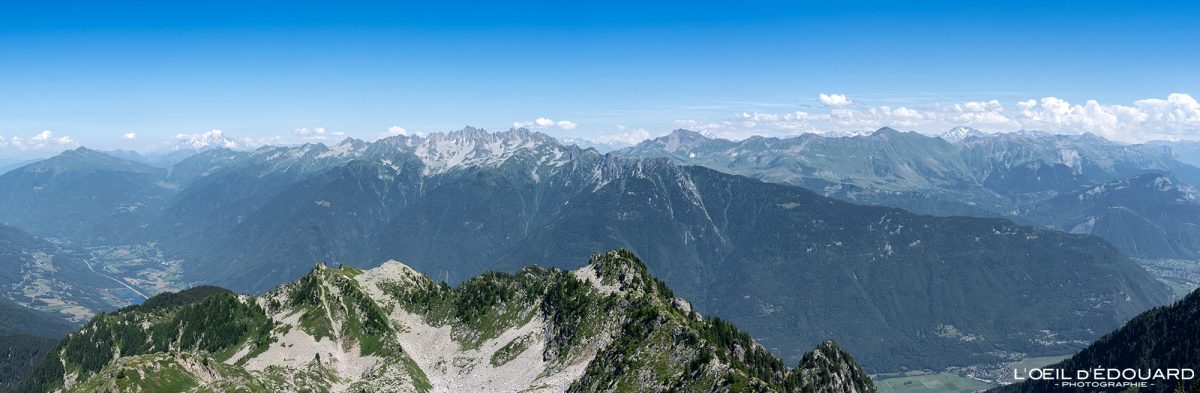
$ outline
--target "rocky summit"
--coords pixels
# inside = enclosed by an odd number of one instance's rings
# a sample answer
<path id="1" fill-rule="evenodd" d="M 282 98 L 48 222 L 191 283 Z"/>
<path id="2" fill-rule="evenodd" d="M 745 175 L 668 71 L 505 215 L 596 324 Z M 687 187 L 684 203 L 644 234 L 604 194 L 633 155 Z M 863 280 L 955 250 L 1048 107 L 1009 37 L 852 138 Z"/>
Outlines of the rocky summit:
<path id="1" fill-rule="evenodd" d="M 433 280 L 394 260 L 370 270 L 319 265 L 301 279 L 258 296 L 238 295 L 209 288 L 193 293 L 187 291 L 93 318 L 84 328 L 66 337 L 18 391 L 206 391 L 433 392 L 495 391 L 552 392 L 562 391 L 875 392 L 872 382 L 854 360 L 830 340 L 805 355 L 797 367 L 789 367 L 736 327 L 719 319 L 700 316 L 661 281 L 649 275 L 645 265 L 630 252 L 619 250 L 592 256 L 587 265 L 572 271 L 531 266 L 514 273 L 485 272 L 454 287 Z"/>

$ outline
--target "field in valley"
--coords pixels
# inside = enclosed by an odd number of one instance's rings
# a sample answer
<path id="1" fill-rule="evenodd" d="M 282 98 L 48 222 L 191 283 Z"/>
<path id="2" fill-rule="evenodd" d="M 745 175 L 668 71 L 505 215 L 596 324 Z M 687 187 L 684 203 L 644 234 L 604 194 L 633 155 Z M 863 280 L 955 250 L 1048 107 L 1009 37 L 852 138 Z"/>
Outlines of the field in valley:
<path id="1" fill-rule="evenodd" d="M 914 392 L 937 393 L 967 393 L 985 390 L 997 386 L 988 383 L 948 373 L 933 373 L 882 379 L 874 381 L 880 393 L 901 393 Z"/>

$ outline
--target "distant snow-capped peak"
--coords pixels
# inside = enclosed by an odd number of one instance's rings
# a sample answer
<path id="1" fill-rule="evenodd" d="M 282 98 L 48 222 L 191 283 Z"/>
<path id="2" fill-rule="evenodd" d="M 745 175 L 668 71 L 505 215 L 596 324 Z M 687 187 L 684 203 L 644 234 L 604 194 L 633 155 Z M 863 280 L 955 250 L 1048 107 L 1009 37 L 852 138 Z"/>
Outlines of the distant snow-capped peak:
<path id="1" fill-rule="evenodd" d="M 962 141 L 971 137 L 981 137 L 985 135 L 984 133 L 974 128 L 963 126 L 957 126 L 942 134 L 940 137 L 945 140 L 954 143 Z"/>
<path id="2" fill-rule="evenodd" d="M 207 132 L 198 134 L 186 134 L 180 133 L 176 135 L 176 143 L 171 150 L 204 150 L 216 148 L 239 149 L 244 146 L 237 141 L 226 136 L 223 130 L 212 130 Z"/>

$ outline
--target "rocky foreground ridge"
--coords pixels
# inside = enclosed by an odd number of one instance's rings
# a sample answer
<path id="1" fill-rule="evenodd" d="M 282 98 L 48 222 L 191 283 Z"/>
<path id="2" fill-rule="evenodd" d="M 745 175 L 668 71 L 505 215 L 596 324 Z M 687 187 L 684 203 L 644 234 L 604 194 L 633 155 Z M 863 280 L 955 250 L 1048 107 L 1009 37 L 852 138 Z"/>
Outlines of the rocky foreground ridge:
<path id="1" fill-rule="evenodd" d="M 550 392 L 566 391 L 875 392 L 873 384 L 853 359 L 832 342 L 822 343 L 792 369 L 730 323 L 700 316 L 662 282 L 649 275 L 644 264 L 631 253 L 621 250 L 593 255 L 587 265 L 571 272 L 531 266 L 514 273 L 485 273 L 452 288 L 393 260 L 371 270 L 319 265 L 301 279 L 256 297 L 213 291 L 193 299 L 185 293 L 168 301 L 102 314 L 65 339 L 17 391 L 175 391 L 460 392 L 465 391 Z"/>

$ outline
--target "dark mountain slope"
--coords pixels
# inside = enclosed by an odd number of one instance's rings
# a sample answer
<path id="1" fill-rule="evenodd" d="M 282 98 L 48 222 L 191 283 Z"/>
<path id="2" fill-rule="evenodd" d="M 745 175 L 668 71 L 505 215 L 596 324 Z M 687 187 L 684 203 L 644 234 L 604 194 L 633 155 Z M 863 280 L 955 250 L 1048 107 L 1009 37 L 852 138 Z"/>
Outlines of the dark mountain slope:
<path id="1" fill-rule="evenodd" d="M 61 316 L 43 311 L 31 309 L 18 305 L 7 299 L 0 299 L 0 334 L 23 334 L 55 338 L 59 337 L 77 328 L 78 324 L 70 323 Z"/>
<path id="2" fill-rule="evenodd" d="M 985 135 L 974 132 L 954 133 L 953 144 L 941 138 L 883 128 L 870 135 L 847 137 L 823 137 L 812 133 L 786 139 L 754 137 L 738 142 L 710 138 L 684 129 L 613 153 L 625 157 L 665 157 L 682 164 L 705 166 L 728 173 L 744 175 L 771 182 L 804 186 L 828 196 L 860 203 L 899 207 L 919 213 L 947 216 L 1005 217 L 1021 223 L 1059 227 L 1065 221 L 1083 222 L 1090 218 L 1078 208 L 1067 209 L 1073 217 L 1053 210 L 1049 216 L 1037 206 L 1084 189 L 1152 173 L 1168 173 L 1181 184 L 1200 185 L 1200 168 L 1182 162 L 1170 147 L 1154 145 L 1122 145 L 1089 134 L 1070 136 L 1030 132 Z M 1200 253 L 1200 248 L 1189 245 L 1200 240 L 1192 231 L 1177 232 L 1178 224 L 1154 214 L 1135 217 L 1111 211 L 1112 219 L 1143 231 L 1145 240 L 1131 240 L 1129 234 L 1119 230 L 1093 232 L 1134 256 L 1148 258 L 1183 257 Z M 1161 211 L 1171 211 L 1171 206 L 1149 207 Z"/>
<path id="3" fill-rule="evenodd" d="M 661 261 L 650 268 L 685 295 L 698 300 L 698 308 L 745 326 L 769 347 L 791 357 L 800 355 L 790 349 L 815 344 L 821 335 L 836 338 L 872 368 L 897 370 L 985 361 L 994 348 L 1026 353 L 1049 353 L 1066 350 L 1097 334 L 1093 328 L 1118 326 L 1125 318 L 1150 305 L 1161 304 L 1170 296 L 1142 270 L 1098 239 L 1018 226 L 1003 220 L 919 216 L 893 209 L 860 206 L 818 196 L 807 190 L 761 182 L 696 167 L 645 173 L 647 177 L 614 181 L 581 201 L 528 241 L 513 260 L 568 260 L 588 247 L 625 246 Z M 1068 342 L 1051 345 L 1038 344 L 1038 331 L 1050 330 Z"/>
<path id="4" fill-rule="evenodd" d="M 1100 236 L 1127 254 L 1155 258 L 1200 259 L 1200 201 L 1194 188 L 1166 174 L 1149 173 L 1139 176 L 1076 190 L 1042 202 L 1030 214 L 1039 216 L 1061 230 Z"/>
<path id="5" fill-rule="evenodd" d="M 0 175 L 32 163 L 37 161 L 40 159 L 0 159 Z"/>
<path id="6" fill-rule="evenodd" d="M 76 329 L 77 325 L 69 323 L 61 316 L 20 306 L 6 299 L 0 298 L 0 391 L 5 391 L 30 374 L 34 367 L 54 346 L 57 341 L 68 332 Z"/>
<path id="7" fill-rule="evenodd" d="M 166 181 L 183 188 L 189 185 L 194 181 L 221 173 L 226 167 L 236 164 L 251 153 L 220 148 L 196 153 L 180 160 L 167 167 Z"/>
<path id="8" fill-rule="evenodd" d="M 34 369 L 53 349 L 58 342 L 58 338 L 50 338 L 42 336 L 25 334 L 1 334 L 0 339 L 0 391 L 7 391 L 28 377 Z"/>
<path id="9" fill-rule="evenodd" d="M 1164 147 L 1170 150 L 1175 157 L 1181 161 L 1191 165 L 1200 167 L 1200 141 L 1176 141 L 1172 142 L 1158 141 L 1148 142 L 1147 145 L 1158 148 Z"/>
<path id="10" fill-rule="evenodd" d="M 183 253 L 206 253 L 209 245 L 284 190 L 311 175 L 327 168 L 331 162 L 344 163 L 339 157 L 323 155 L 331 150 L 323 145 L 306 144 L 298 147 L 263 147 L 249 154 L 220 149 L 207 151 L 180 162 L 180 171 L 172 171 L 173 179 L 177 179 L 182 185 L 178 193 L 173 196 L 164 211 L 149 222 L 146 237 L 166 242 L 168 247 Z"/>
<path id="11" fill-rule="evenodd" d="M 1091 370 L 1099 368 L 1136 369 L 1196 368 L 1200 363 L 1200 291 L 1196 291 L 1173 305 L 1155 308 L 1134 318 L 1122 327 L 1106 335 L 1072 357 L 1048 368 L 1062 369 L 1074 375 L 1077 370 Z M 1050 381 L 1031 381 L 996 389 L 992 392 L 1073 392 L 1081 389 L 1061 387 Z M 1137 391 L 1143 392 L 1176 392 L 1180 381 L 1153 381 L 1151 386 Z M 1184 381 L 1183 391 L 1194 391 L 1200 388 L 1200 381 Z M 1090 391 L 1121 391 L 1124 389 L 1093 389 Z"/>
<path id="12" fill-rule="evenodd" d="M 0 223 L 12 225 L 43 236 L 62 237 L 81 243 L 106 243 L 121 240 L 154 215 L 162 206 L 170 192 L 159 182 L 166 171 L 142 163 L 122 159 L 100 152 L 79 147 L 48 159 L 36 162 L 0 175 Z"/>

